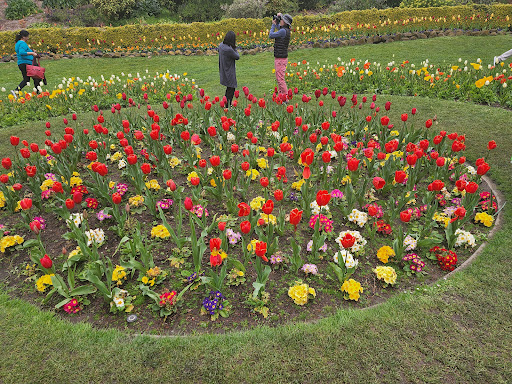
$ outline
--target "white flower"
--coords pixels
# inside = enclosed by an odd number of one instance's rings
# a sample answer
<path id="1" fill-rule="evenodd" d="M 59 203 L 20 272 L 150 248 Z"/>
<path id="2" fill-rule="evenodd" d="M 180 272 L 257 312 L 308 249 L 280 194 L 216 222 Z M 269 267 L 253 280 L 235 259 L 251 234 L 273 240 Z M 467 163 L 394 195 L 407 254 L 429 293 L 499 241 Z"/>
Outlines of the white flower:
<path id="1" fill-rule="evenodd" d="M 3 86 L 1 89 L 2 92 L 6 92 L 6 90 Z"/>
<path id="2" fill-rule="evenodd" d="M 121 308 L 124 307 L 124 299 L 118 297 L 114 297 L 114 299 L 113 300 L 117 308 Z"/>
<path id="3" fill-rule="evenodd" d="M 125 168 L 127 164 L 125 160 L 123 159 L 121 159 L 118 164 L 118 168 L 120 169 Z"/>

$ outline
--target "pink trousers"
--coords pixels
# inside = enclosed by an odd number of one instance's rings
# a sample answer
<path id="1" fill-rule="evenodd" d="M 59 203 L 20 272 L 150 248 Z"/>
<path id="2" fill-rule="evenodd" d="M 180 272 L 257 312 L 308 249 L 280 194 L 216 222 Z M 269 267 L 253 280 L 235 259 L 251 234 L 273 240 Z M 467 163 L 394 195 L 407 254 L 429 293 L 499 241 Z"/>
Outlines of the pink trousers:
<path id="1" fill-rule="evenodd" d="M 285 76 L 288 59 L 286 58 L 275 58 L 275 73 L 278 86 L 278 95 L 285 94 L 285 96 L 288 92 L 287 85 L 286 86 Z"/>

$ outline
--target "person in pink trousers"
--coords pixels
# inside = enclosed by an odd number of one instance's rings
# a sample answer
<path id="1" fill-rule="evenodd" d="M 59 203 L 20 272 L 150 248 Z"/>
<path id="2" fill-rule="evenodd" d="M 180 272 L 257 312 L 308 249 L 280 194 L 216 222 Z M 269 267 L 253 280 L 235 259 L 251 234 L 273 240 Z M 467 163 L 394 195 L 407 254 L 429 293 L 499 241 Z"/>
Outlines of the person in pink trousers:
<path id="1" fill-rule="evenodd" d="M 288 48 L 290 41 L 291 32 L 290 29 L 293 19 L 289 14 L 282 15 L 280 12 L 273 19 L 271 29 L 269 33 L 269 38 L 276 40 L 274 44 L 275 70 L 276 78 L 278 86 L 278 95 L 282 101 L 286 101 L 288 92 L 285 77 L 286 69 L 288 61 Z"/>

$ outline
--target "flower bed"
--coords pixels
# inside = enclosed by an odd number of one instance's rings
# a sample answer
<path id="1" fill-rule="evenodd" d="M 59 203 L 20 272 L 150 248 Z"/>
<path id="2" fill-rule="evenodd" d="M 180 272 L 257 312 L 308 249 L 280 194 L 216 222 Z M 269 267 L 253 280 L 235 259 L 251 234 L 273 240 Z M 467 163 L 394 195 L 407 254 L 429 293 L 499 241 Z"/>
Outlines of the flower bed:
<path id="1" fill-rule="evenodd" d="M 328 97 L 337 101 L 337 107 L 329 113 L 290 93 L 291 102 L 286 106 L 275 94 L 271 100 L 257 99 L 246 89 L 235 97 L 235 106 L 225 110 L 223 100 L 205 95 L 203 90 L 170 98 L 160 108 L 146 104 L 143 109 L 113 105 L 113 113 L 98 112 L 94 125 L 77 118 L 68 125 L 48 128 L 45 146 L 10 137 L 16 155 L 2 160 L 0 183 L 5 235 L 0 239 L 3 266 L 15 263 L 23 272 L 12 283 L 15 295 L 46 297 L 41 305 L 77 319 L 88 319 L 101 326 L 125 326 L 123 314 L 137 314 L 138 320 L 129 327 L 142 331 L 158 328 L 160 332 L 198 331 L 217 319 L 225 331 L 261 323 L 276 324 L 293 320 L 317 318 L 343 307 L 363 307 L 380 301 L 400 290 L 412 290 L 419 284 L 435 280 L 468 258 L 477 243 L 482 241 L 497 209 L 495 200 L 480 182 L 490 167 L 482 157 L 473 168 L 464 163 L 465 136 L 434 130 L 431 119 L 420 119 L 415 108 L 394 125 L 386 115 L 392 104 L 354 95 L 349 98 L 326 90 L 318 96 L 321 105 Z M 488 143 L 489 157 L 497 143 Z M 164 319 L 155 328 L 154 319 Z"/>
<path id="2" fill-rule="evenodd" d="M 35 29 L 31 31 L 31 39 L 37 52 L 52 52 L 62 54 L 70 54 L 100 51 L 107 52 L 129 52 L 186 49 L 197 49 L 204 50 L 217 47 L 227 31 L 232 30 L 238 34 L 237 45 L 242 48 L 250 48 L 269 45 L 268 30 L 271 23 L 270 17 L 262 19 L 229 19 L 211 23 L 174 24 L 166 25 L 131 25 L 119 27 L 93 28 L 57 28 Z M 394 8 L 382 10 L 369 10 L 345 12 L 327 16 L 298 16 L 294 18 L 291 45 L 299 45 L 320 41 L 331 41 L 344 38 L 368 36 L 436 29 L 462 29 L 466 30 L 501 29 L 509 29 L 510 23 L 511 4 L 497 4 L 486 6 L 468 6 L 421 8 Z M 14 53 L 14 36 L 12 32 L 0 32 L 0 55 L 10 55 Z"/>
<path id="3" fill-rule="evenodd" d="M 457 63 L 440 65 L 431 63 L 427 60 L 419 64 L 411 63 L 409 61 L 382 63 L 356 60 L 355 58 L 343 62 L 339 57 L 336 63 L 326 64 L 303 62 L 291 63 L 287 75 L 290 86 L 297 87 L 306 92 L 314 92 L 317 96 L 324 87 L 334 88 L 340 92 L 372 92 L 376 90 L 385 90 L 384 92 L 396 95 L 421 96 L 445 99 L 465 100 L 489 104 L 496 103 L 503 106 L 512 107 L 512 92 L 508 85 L 512 78 L 512 64 L 506 65 L 502 62 L 496 66 L 489 64 L 484 64 L 479 58 L 473 62 L 459 58 Z"/>

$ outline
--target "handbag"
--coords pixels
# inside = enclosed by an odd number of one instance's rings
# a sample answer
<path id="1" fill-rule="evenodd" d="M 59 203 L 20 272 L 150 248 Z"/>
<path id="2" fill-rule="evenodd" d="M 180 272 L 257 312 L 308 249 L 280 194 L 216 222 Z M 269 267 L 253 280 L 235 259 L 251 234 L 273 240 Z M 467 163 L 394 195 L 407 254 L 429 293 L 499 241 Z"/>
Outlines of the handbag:
<path id="1" fill-rule="evenodd" d="M 39 59 L 34 57 L 32 64 L 32 65 L 27 64 L 26 67 L 27 72 L 27 76 L 36 79 L 43 80 L 45 77 L 45 68 L 41 67 L 39 61 Z"/>

